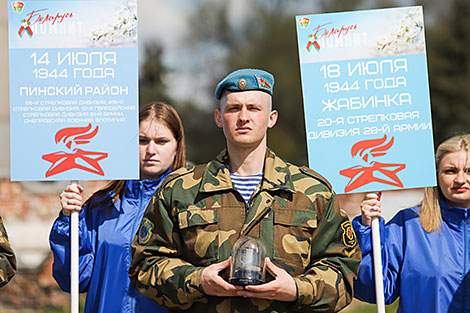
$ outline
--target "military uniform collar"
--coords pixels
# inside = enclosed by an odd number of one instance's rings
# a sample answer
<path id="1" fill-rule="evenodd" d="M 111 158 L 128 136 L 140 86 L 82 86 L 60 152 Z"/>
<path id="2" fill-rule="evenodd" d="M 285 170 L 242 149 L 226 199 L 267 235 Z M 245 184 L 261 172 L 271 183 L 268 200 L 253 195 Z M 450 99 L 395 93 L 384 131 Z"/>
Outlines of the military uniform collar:
<path id="1" fill-rule="evenodd" d="M 288 165 L 272 151 L 267 147 L 265 158 L 263 178 L 261 188 L 263 190 L 286 190 L 295 193 L 295 191 Z M 200 192 L 211 192 L 229 189 L 233 189 L 233 185 L 230 176 L 229 165 L 228 167 L 229 157 L 227 149 L 224 149 L 217 157 L 216 159 L 208 163 L 203 175 L 200 187 Z"/>
<path id="2" fill-rule="evenodd" d="M 272 151 L 267 147 L 264 169 L 262 185 L 262 189 L 272 190 L 276 190 L 280 189 L 289 191 L 295 193 L 294 185 L 292 179 L 291 174 L 288 168 L 288 165 Z"/>

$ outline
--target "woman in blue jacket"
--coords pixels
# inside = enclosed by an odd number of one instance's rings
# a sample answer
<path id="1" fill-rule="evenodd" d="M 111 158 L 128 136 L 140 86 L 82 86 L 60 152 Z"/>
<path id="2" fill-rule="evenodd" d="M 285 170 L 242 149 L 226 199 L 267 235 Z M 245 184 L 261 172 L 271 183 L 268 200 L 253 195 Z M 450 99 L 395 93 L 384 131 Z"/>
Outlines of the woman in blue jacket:
<path id="1" fill-rule="evenodd" d="M 383 269 L 385 301 L 388 305 L 399 297 L 398 312 L 408 312 L 459 313 L 470 312 L 470 147 L 470 134 L 450 138 L 439 145 L 436 154 L 436 162 L 438 187 L 426 187 L 422 204 L 416 207 L 402 210 L 384 226 L 384 218 L 380 218 L 381 246 Z M 361 300 L 374 303 L 375 299 L 371 237 L 371 217 L 380 217 L 380 203 L 376 194 L 367 194 L 361 204 L 362 215 L 355 218 L 353 224 L 363 255 L 358 277 L 354 286 L 355 297 Z"/>
<path id="2" fill-rule="evenodd" d="M 82 203 L 83 186 L 73 184 L 67 186 L 60 196 L 62 210 L 53 225 L 50 235 L 50 244 L 54 256 L 53 275 L 60 287 L 65 291 L 70 292 L 70 240 L 69 225 L 71 212 L 75 210 L 79 211 L 79 292 L 87 292 L 85 311 L 90 313 L 137 312 L 164 312 L 168 311 L 136 291 L 131 285 L 128 273 L 131 257 L 130 245 L 139 227 L 144 211 L 157 188 L 170 171 L 185 165 L 185 140 L 183 127 L 177 112 L 169 105 L 157 101 L 144 107 L 139 116 L 139 150 L 140 180 L 113 181 L 101 190 L 97 191 L 86 202 Z"/>

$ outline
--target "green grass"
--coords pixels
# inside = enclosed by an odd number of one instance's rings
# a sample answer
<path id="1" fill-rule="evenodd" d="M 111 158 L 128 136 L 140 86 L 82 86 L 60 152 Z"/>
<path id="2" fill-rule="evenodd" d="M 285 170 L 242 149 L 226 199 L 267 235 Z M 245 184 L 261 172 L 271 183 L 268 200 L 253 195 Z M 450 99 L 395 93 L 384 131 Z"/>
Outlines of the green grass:
<path id="1" fill-rule="evenodd" d="M 347 308 L 343 311 L 341 312 L 348 313 L 375 313 L 377 312 L 377 308 L 375 304 L 370 304 L 359 302 L 361 303 L 357 303 L 349 308 Z M 394 313 L 397 311 L 398 305 L 398 300 L 392 304 L 385 307 L 386 313 Z"/>

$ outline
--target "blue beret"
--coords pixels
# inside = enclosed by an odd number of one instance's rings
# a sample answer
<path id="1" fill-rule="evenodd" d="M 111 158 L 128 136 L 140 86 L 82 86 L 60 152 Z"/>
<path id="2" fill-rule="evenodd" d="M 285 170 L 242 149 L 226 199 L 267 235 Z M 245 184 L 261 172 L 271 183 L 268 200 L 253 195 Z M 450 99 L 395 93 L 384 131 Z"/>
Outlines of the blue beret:
<path id="1" fill-rule="evenodd" d="M 263 70 L 253 69 L 239 69 L 229 74 L 221 81 L 218 84 L 215 91 L 215 98 L 219 101 L 224 90 L 239 92 L 239 91 L 256 90 L 264 91 L 272 96 L 272 92 L 274 84 L 274 76 L 268 72 Z"/>

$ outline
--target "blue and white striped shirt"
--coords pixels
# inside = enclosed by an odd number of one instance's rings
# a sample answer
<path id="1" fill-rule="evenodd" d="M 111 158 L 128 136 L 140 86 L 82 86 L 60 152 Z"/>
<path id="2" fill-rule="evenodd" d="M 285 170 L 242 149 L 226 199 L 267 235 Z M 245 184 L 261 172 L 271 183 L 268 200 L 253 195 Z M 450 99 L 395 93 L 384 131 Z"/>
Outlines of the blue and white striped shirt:
<path id="1" fill-rule="evenodd" d="M 256 187 L 262 178 L 263 174 L 259 174 L 246 176 L 242 176 L 234 174 L 230 174 L 232 181 L 235 185 L 235 189 L 241 194 L 246 203 L 248 203 Z"/>

